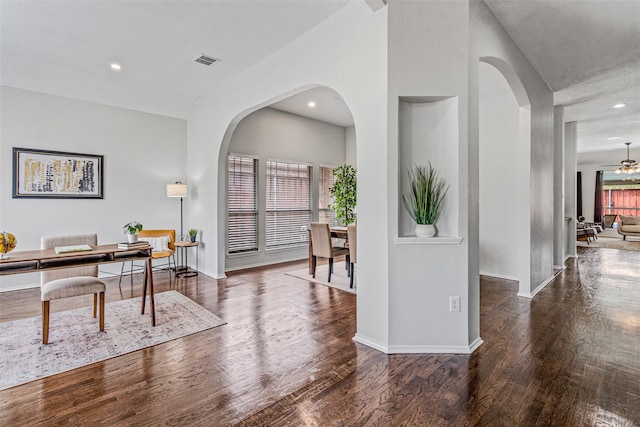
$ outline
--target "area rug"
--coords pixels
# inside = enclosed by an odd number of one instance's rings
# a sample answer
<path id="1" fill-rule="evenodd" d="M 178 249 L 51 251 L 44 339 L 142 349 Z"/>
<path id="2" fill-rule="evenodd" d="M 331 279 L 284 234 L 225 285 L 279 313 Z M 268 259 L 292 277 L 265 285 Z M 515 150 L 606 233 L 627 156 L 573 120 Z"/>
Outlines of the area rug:
<path id="1" fill-rule="evenodd" d="M 605 248 L 625 250 L 640 251 L 640 238 L 627 236 L 627 240 L 623 240 L 621 235 L 617 233 L 617 230 L 611 229 L 607 229 L 603 232 L 598 234 L 598 238 L 588 243 L 584 241 L 578 241 L 576 246 L 582 247 L 601 248 Z"/>
<path id="2" fill-rule="evenodd" d="M 175 290 L 155 294 L 156 318 L 156 327 L 151 326 L 149 314 L 140 315 L 141 298 L 106 303 L 105 331 L 100 333 L 98 320 L 92 317 L 92 306 L 63 312 L 52 313 L 50 321 L 49 345 L 41 344 L 41 317 L 28 318 L 0 324 L 0 390 L 104 360 L 225 324 L 221 319 Z"/>
<path id="3" fill-rule="evenodd" d="M 334 272 L 331 277 L 331 282 L 327 282 L 328 272 L 328 264 L 324 264 L 316 266 L 316 277 L 312 279 L 312 275 L 309 272 L 308 268 L 287 272 L 284 274 L 318 284 L 334 288 L 354 294 L 356 293 L 357 277 L 357 263 L 355 267 L 356 275 L 354 278 L 354 288 L 349 287 L 350 280 L 347 274 L 344 262 L 336 262 L 334 265 Z"/>

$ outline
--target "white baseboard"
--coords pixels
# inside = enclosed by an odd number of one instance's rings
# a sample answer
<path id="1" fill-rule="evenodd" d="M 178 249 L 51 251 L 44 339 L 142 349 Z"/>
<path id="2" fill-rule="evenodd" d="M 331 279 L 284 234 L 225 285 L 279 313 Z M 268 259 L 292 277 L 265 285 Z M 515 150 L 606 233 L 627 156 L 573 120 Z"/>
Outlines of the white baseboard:
<path id="1" fill-rule="evenodd" d="M 483 344 L 483 340 L 479 337 L 472 343 L 468 346 L 441 346 L 419 345 L 401 345 L 385 346 L 373 339 L 357 334 L 353 337 L 353 341 L 360 343 L 373 348 L 387 354 L 472 354 L 479 346 Z"/>
<path id="2" fill-rule="evenodd" d="M 6 292 L 24 290 L 28 289 L 39 288 L 41 284 L 37 283 L 36 284 L 30 283 L 26 283 L 28 284 L 24 284 L 16 285 L 8 287 L 0 288 L 0 292 Z"/>
<path id="3" fill-rule="evenodd" d="M 272 260 L 249 264 L 238 266 L 225 268 L 225 272 L 242 270 L 260 267 L 264 266 L 284 263 L 294 261 L 298 261 L 308 259 L 308 257 L 293 256 L 293 257 L 282 259 L 275 261 Z M 213 274 L 212 277 L 216 277 Z"/>
<path id="4" fill-rule="evenodd" d="M 490 272 L 480 271 L 479 274 L 481 275 L 498 278 L 508 280 L 515 281 L 519 281 L 519 278 L 510 276 L 503 275 L 495 273 Z"/>
<path id="5" fill-rule="evenodd" d="M 354 341 L 380 351 L 386 354 L 389 354 L 387 346 L 380 343 L 376 340 L 364 336 L 356 333 L 356 335 L 351 339 Z"/>
<path id="6" fill-rule="evenodd" d="M 468 346 L 437 346 L 421 345 L 393 346 L 389 346 L 389 354 L 471 354 L 484 342 L 480 337 Z"/>
<path id="7" fill-rule="evenodd" d="M 564 265 L 553 265 L 553 269 L 558 270 L 565 270 L 566 268 L 566 266 Z"/>
<path id="8" fill-rule="evenodd" d="M 529 298 L 532 298 L 552 281 L 557 275 L 560 271 L 558 273 L 554 274 L 548 278 L 537 287 L 531 292 L 530 293 L 522 292 L 518 292 L 517 295 L 518 296 Z"/>

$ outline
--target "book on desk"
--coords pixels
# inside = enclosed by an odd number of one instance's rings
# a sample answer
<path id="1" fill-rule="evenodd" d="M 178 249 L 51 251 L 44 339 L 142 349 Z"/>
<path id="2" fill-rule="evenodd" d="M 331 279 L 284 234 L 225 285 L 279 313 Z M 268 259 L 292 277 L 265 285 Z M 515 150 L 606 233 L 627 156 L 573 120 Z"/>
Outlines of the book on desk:
<path id="1" fill-rule="evenodd" d="M 70 253 L 75 252 L 81 252 L 90 251 L 92 250 L 91 246 L 90 246 L 86 244 L 83 244 L 79 245 L 75 245 L 65 246 L 55 247 L 55 252 L 58 254 Z"/>
<path id="2" fill-rule="evenodd" d="M 118 243 L 118 249 L 140 249 L 147 248 L 149 247 L 149 243 L 145 241 L 138 241 L 140 242 L 130 243 L 126 242 Z"/>

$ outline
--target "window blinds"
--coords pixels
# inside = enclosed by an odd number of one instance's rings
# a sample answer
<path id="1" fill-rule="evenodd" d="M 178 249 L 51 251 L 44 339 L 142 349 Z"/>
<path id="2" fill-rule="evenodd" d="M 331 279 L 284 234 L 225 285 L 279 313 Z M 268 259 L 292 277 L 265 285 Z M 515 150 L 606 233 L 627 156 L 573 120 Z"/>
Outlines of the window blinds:
<path id="1" fill-rule="evenodd" d="M 266 248 L 271 249 L 299 245 L 308 242 L 308 233 L 307 228 L 311 221 L 311 167 L 307 165 L 293 164 L 274 161 L 267 161 L 266 210 Z"/>
<path id="2" fill-rule="evenodd" d="M 257 159 L 229 155 L 228 160 L 228 254 L 247 252 L 258 250 L 257 235 Z"/>

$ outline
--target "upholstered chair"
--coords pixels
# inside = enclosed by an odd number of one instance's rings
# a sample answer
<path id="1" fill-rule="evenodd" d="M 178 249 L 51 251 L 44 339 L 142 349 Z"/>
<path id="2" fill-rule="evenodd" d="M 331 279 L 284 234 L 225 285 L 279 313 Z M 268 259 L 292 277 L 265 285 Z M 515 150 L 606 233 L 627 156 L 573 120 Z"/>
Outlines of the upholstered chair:
<path id="1" fill-rule="evenodd" d="M 333 265 L 334 257 L 342 255 L 346 255 L 350 252 L 348 248 L 333 246 L 330 232 L 329 225 L 325 223 L 311 223 L 312 255 L 312 277 L 315 278 L 315 274 L 317 262 L 317 257 L 327 258 L 329 263 L 328 274 L 328 282 L 330 282 L 333 271 Z"/>
<path id="2" fill-rule="evenodd" d="M 99 323 L 100 331 L 104 331 L 105 305 L 105 284 L 97 278 L 98 274 L 98 265 L 90 265 L 85 267 L 77 267 L 64 269 L 46 270 L 41 273 L 41 293 L 43 324 L 42 340 L 43 344 L 48 344 L 49 333 L 50 301 L 58 299 L 90 294 L 94 294 L 93 309 L 93 317 L 96 318 L 98 296 L 100 301 L 100 314 Z M 41 238 L 41 249 L 55 249 L 56 247 L 86 244 L 92 246 L 97 246 L 97 234 L 84 234 L 80 235 L 46 236 Z"/>
<path id="3" fill-rule="evenodd" d="M 347 224 L 347 229 L 349 256 L 349 268 L 350 284 L 350 288 L 353 288 L 354 278 L 354 266 L 357 262 L 357 231 L 356 224 Z"/>

